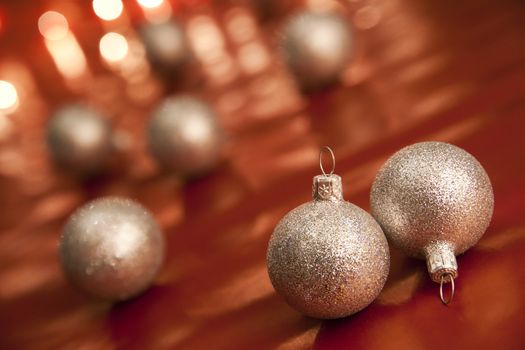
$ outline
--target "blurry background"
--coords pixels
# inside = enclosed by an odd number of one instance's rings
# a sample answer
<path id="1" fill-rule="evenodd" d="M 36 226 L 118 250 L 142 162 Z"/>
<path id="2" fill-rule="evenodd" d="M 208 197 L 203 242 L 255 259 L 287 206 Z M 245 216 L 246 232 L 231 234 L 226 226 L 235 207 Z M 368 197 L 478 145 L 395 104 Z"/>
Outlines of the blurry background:
<path id="1" fill-rule="evenodd" d="M 0 349 L 268 349 L 347 348 L 358 349 L 483 348 L 524 349 L 523 329 L 525 322 L 525 207 L 525 158 L 525 2 L 518 0 L 489 1 L 373 0 L 257 0 L 217 1 L 195 0 L 105 0 L 84 1 L 0 0 Z M 311 177 L 319 173 L 317 158 L 320 146 L 331 145 L 337 157 L 336 172 L 343 177 L 346 199 L 368 210 L 368 192 L 377 170 L 390 154 L 404 146 L 425 139 L 451 142 L 471 152 L 486 168 L 495 189 L 495 212 L 491 226 L 480 243 L 459 259 L 460 273 L 456 298 L 448 308 L 440 304 L 436 287 L 426 275 L 426 265 L 392 250 L 391 276 L 378 300 L 363 312 L 342 320 L 322 322 L 300 316 L 274 293 L 266 273 L 265 256 L 268 239 L 276 223 L 289 210 L 310 198 Z M 73 210 L 86 201 L 104 195 L 122 195 L 135 198 L 152 211 L 167 235 L 168 258 L 154 286 L 137 299 L 113 306 L 88 299 L 67 285 L 57 262 L 57 242 L 62 225 Z M 167 95 L 190 92 L 211 104 L 228 136 L 219 165 L 206 175 L 190 181 L 160 168 L 148 153 L 144 131 L 151 113 Z M 303 93 L 282 60 L 280 45 L 284 23 L 296 12 L 305 10 L 338 12 L 352 24 L 354 38 L 351 61 L 331 85 Z M 82 102 L 99 110 L 115 126 L 118 152 L 104 173 L 89 179 L 54 165 L 45 144 L 46 123 L 57 109 L 70 102 Z M 191 59 L 181 70 L 168 72 L 147 56 L 143 28 L 175 19 L 183 29 Z"/>

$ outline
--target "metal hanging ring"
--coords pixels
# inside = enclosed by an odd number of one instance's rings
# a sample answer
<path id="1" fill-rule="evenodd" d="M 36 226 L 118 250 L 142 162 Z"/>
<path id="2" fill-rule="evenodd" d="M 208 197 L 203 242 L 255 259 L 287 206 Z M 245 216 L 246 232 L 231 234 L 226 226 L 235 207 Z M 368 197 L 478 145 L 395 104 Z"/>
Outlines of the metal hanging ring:
<path id="1" fill-rule="evenodd" d="M 334 153 L 330 147 L 328 146 L 323 146 L 320 151 L 319 158 L 319 165 L 322 172 L 325 176 L 334 174 L 335 169 L 335 157 Z M 331 155 L 332 161 L 332 168 L 329 174 L 326 173 L 323 167 L 322 158 L 323 154 L 326 149 Z"/>
<path id="2" fill-rule="evenodd" d="M 440 298 L 443 304 L 446 305 L 450 304 L 454 296 L 455 290 L 455 286 L 454 279 L 452 275 L 448 273 L 446 273 L 440 276 Z M 447 277 L 450 281 L 451 287 L 451 291 L 450 295 L 448 299 L 445 299 L 443 290 L 443 286 Z"/>

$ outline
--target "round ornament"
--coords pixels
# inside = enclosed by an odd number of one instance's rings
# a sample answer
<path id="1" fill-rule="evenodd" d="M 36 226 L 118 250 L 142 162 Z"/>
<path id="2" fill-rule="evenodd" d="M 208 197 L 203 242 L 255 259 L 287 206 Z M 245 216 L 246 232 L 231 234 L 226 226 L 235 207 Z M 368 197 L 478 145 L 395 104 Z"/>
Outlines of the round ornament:
<path id="1" fill-rule="evenodd" d="M 155 68 L 162 72 L 174 74 L 179 73 L 186 64 L 191 61 L 192 54 L 188 43 L 181 25 L 177 22 L 170 20 L 170 21 L 158 23 L 151 23 L 141 28 L 140 33 L 146 52 L 147 57 Z"/>
<path id="2" fill-rule="evenodd" d="M 453 282 L 458 275 L 457 262 L 455 256 L 464 252 L 479 240 L 489 225 L 492 216 L 494 203 L 493 192 L 489 177 L 479 162 L 470 154 L 464 150 L 451 144 L 440 142 L 422 142 L 405 147 L 393 155 L 382 167 L 378 173 L 371 190 L 371 202 L 372 214 L 381 225 L 388 239 L 397 247 L 411 256 L 426 259 L 429 274 L 433 281 L 441 284 L 440 293 L 442 301 L 446 304 L 451 301 L 453 293 L 447 301 L 443 297 L 443 283 Z"/>
<path id="3" fill-rule="evenodd" d="M 366 307 L 378 296 L 386 281 L 389 269 L 389 251 L 387 241 L 379 225 L 367 212 L 343 199 L 341 177 L 332 173 L 326 174 L 323 169 L 323 175 L 315 176 L 313 180 L 313 200 L 299 206 L 288 213 L 277 225 L 270 239 L 267 255 L 267 265 L 270 278 L 275 289 L 289 304 L 300 312 L 308 316 L 325 319 L 341 318 L 355 313 Z"/>
<path id="4" fill-rule="evenodd" d="M 203 101 L 194 97 L 185 95 L 166 99 L 155 111 L 148 125 L 147 136 L 150 150 L 153 155 L 162 166 L 189 175 L 199 175 L 208 171 L 219 162 L 224 135 L 216 115 L 209 105 Z"/>
<path id="5" fill-rule="evenodd" d="M 95 297 L 110 300 L 124 300 L 138 295 L 150 286 L 162 264 L 164 257 L 164 236 L 151 214 L 142 206 L 136 202 L 129 199 L 116 197 L 106 197 L 87 203 L 72 214 L 65 226 L 60 241 L 59 251 L 62 267 L 69 280 L 81 290 Z"/>
<path id="6" fill-rule="evenodd" d="M 47 128 L 47 142 L 49 150 L 53 158 L 59 165 L 83 172 L 89 172 L 99 170 L 109 159 L 114 149 L 113 145 L 112 130 L 109 121 L 96 111 L 80 104 L 64 106 L 54 114 L 48 123 Z"/>
<path id="7" fill-rule="evenodd" d="M 321 88 L 335 81 L 348 64 L 350 59 L 353 47 L 353 36 L 347 20 L 336 14 L 308 12 L 303 12 L 293 17 L 285 27 L 282 42 L 282 52 L 285 62 L 296 79 L 303 89 L 310 90 Z"/>

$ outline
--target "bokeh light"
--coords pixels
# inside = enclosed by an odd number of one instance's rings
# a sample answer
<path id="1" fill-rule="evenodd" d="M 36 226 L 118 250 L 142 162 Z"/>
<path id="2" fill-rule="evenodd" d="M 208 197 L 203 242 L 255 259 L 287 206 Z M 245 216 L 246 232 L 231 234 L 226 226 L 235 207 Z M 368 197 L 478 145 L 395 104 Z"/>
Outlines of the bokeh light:
<path id="1" fill-rule="evenodd" d="M 137 1 L 142 7 L 149 8 L 153 8 L 161 6 L 163 4 L 164 0 L 137 0 Z"/>
<path id="2" fill-rule="evenodd" d="M 100 18 L 104 20 L 109 21 L 117 19 L 121 15 L 123 11 L 123 4 L 121 0 L 93 0 L 92 4 L 95 14 Z"/>
<path id="3" fill-rule="evenodd" d="M 245 43 L 251 40 L 256 36 L 257 32 L 257 26 L 254 16 L 245 9 L 238 7 L 228 11 L 226 21 L 226 28 L 228 33 L 231 37 L 236 43 Z"/>
<path id="4" fill-rule="evenodd" d="M 67 35 L 69 30 L 69 26 L 66 18 L 62 14 L 55 11 L 48 11 L 41 15 L 38 21 L 38 27 L 41 34 L 43 36 L 48 40 L 59 40 L 63 38 Z"/>
<path id="5" fill-rule="evenodd" d="M 71 31 L 68 31 L 64 37 L 59 40 L 45 40 L 45 44 L 60 73 L 67 79 L 75 79 L 83 76 L 87 69 L 87 63 L 85 55 L 76 38 Z"/>
<path id="6" fill-rule="evenodd" d="M 7 81 L 0 80 L 0 110 L 5 112 L 13 110 L 17 106 L 18 102 L 18 94 L 16 89 L 14 85 Z"/>
<path id="7" fill-rule="evenodd" d="M 126 39 L 123 35 L 113 32 L 111 32 L 104 35 L 101 39 L 99 45 L 100 52 L 102 57 L 109 63 L 116 63 L 122 61 L 127 55 L 129 50 L 129 46 Z"/>

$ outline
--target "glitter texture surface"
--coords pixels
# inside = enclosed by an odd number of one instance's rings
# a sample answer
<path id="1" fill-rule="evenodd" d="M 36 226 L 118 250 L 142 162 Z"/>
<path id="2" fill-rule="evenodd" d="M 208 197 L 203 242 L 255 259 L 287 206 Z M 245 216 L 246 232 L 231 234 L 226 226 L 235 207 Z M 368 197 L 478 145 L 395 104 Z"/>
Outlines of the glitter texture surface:
<path id="1" fill-rule="evenodd" d="M 301 205 L 290 212 L 279 222 L 270 239 L 267 256 L 268 271 L 274 288 L 294 308 L 308 316 L 327 319 L 344 317 L 359 311 L 371 303 L 382 290 L 389 271 L 389 253 L 387 241 L 379 225 L 367 212 L 350 203 L 338 198 L 338 195 L 328 196 L 320 196 L 314 192 L 314 200 Z M 317 182 L 326 183 L 329 178 L 336 183 L 329 187 L 335 191 L 340 191 L 340 176 L 333 175 L 314 177 L 314 188 L 326 190 L 326 186 L 318 186 Z M 323 197 L 331 198 L 327 200 L 319 199 Z"/>
<path id="2" fill-rule="evenodd" d="M 442 254 L 436 247 L 445 247 L 457 255 L 462 253 L 477 242 L 485 232 L 492 217 L 494 202 L 492 187 L 487 174 L 479 162 L 471 155 L 462 149 L 450 144 L 439 142 L 422 142 L 403 148 L 392 156 L 381 168 L 372 187 L 371 196 L 372 214 L 381 225 L 389 241 L 408 254 L 417 257 L 431 259 L 430 255 Z"/>
<path id="3" fill-rule="evenodd" d="M 132 200 L 115 197 L 108 197 L 88 203 L 76 211 L 70 218 L 64 228 L 60 243 L 60 257 L 64 272 L 71 282 L 80 289 L 96 297 L 107 299 L 122 300 L 135 296 L 147 288 L 155 277 L 164 259 L 164 238 L 162 233 L 150 213 L 143 207 Z"/>

